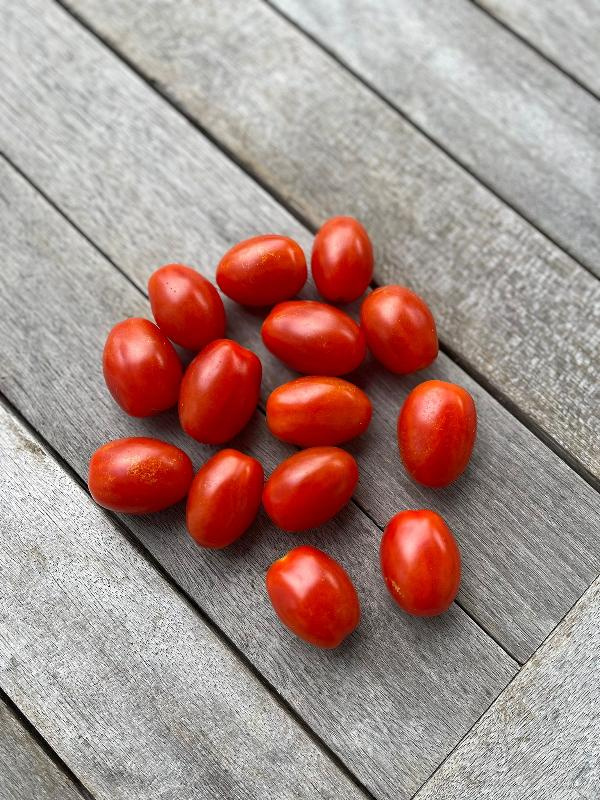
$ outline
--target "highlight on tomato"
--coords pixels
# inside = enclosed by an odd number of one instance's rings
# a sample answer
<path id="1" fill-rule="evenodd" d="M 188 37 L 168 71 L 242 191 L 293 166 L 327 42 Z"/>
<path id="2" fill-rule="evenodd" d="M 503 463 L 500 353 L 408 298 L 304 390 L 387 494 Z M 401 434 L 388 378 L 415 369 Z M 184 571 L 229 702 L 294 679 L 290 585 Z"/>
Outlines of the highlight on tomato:
<path id="1" fill-rule="evenodd" d="M 459 550 L 453 535 L 441 516 L 430 510 L 408 510 L 399 513 L 392 518 L 386 527 L 381 541 L 380 554 L 382 574 L 390 594 L 397 604 L 407 613 L 418 616 L 435 616 L 446 611 L 455 598 L 459 588 L 461 573 L 461 562 Z"/>
<path id="2" fill-rule="evenodd" d="M 335 216 L 326 221 L 318 232 L 314 240 L 311 262 L 312 274 L 317 288 L 322 297 L 332 303 L 349 303 L 362 295 L 368 287 L 373 275 L 373 248 L 366 230 L 358 220 L 349 216 Z"/>
<path id="3" fill-rule="evenodd" d="M 271 565 L 266 576 L 267 591 L 274 609 L 281 622 L 299 638 L 317 647 L 329 649 L 339 646 L 356 628 L 360 619 L 360 608 L 357 592 L 348 574 L 338 562 L 318 548 L 302 546 L 292 550 Z"/>

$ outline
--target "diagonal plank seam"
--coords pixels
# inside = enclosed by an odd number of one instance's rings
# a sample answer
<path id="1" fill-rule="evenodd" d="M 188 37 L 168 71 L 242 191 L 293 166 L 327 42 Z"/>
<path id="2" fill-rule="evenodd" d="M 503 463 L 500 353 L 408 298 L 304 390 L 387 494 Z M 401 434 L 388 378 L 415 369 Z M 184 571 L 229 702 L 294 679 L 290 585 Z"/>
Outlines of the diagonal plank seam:
<path id="1" fill-rule="evenodd" d="M 193 127 L 310 232 L 316 233 L 317 227 L 284 198 L 279 192 L 254 173 L 250 167 L 209 131 L 158 81 L 151 78 L 126 55 L 119 50 L 81 15 L 69 7 L 65 0 L 53 1 L 114 55 L 176 111 Z M 582 464 L 503 393 L 468 362 L 455 352 L 451 346 L 442 341 L 439 348 L 483 388 L 526 428 L 589 485 L 596 491 L 600 492 L 600 481 Z M 568 250 L 532 222 L 459 161 L 439 143 L 417 125 L 389 100 L 320 42 L 267 0 L 261 0 L 265 5 L 322 50 L 345 70 L 414 128 L 500 201 L 509 208 L 562 252 L 569 256 L 577 265 L 598 280 L 597 276 Z M 31 185 L 38 189 L 30 180 Z"/>
<path id="2" fill-rule="evenodd" d="M 103 508 L 102 511 L 140 556 L 145 559 L 170 587 L 200 618 L 214 634 L 222 644 L 232 651 L 243 667 L 267 690 L 274 700 L 288 714 L 315 745 L 369 800 L 378 800 L 323 739 L 319 736 L 268 680 L 193 598 L 175 580 L 172 576 L 117 515 Z M 0 402 L 41 444 L 60 467 L 85 493 L 92 500 L 87 484 L 75 470 L 51 444 L 33 427 L 27 417 L 0 391 Z M 37 735 L 45 744 L 51 755 L 55 753 L 36 730 Z M 93 796 L 88 792 L 85 800 L 94 800 Z M 0 686 L 0 700 L 6 694 Z M 72 774 L 67 764 L 65 768 L 70 778 Z M 17 708 L 12 701 L 7 699 L 11 707 Z M 59 765 L 63 763 L 56 754 Z M 30 723 L 26 723 L 34 730 Z"/>
<path id="3" fill-rule="evenodd" d="M 147 292 L 120 267 L 89 237 L 71 219 L 65 212 L 50 199 L 44 191 L 40 188 L 17 166 L 0 150 L 0 154 L 4 159 L 34 190 L 38 192 L 51 207 L 70 225 L 104 258 L 127 280 L 129 284 L 145 298 L 148 299 Z M 482 624 L 459 600 L 455 599 L 456 605 L 507 655 L 520 667 L 523 663 L 515 654 Z M 374 518 L 371 514 L 354 496 L 351 501 L 375 526 L 378 530 L 383 531 L 383 527 Z M 262 415 L 266 417 L 266 409 L 260 401 L 257 408 Z M 87 490 L 86 483 L 80 482 L 83 487 Z M 67 464 L 62 457 L 63 465 Z M 37 430 L 36 435 L 40 436 Z"/>
<path id="4" fill-rule="evenodd" d="M 527 38 L 497 16 L 491 11 L 483 6 L 476 0 L 467 0 L 480 11 L 513 36 L 525 46 L 587 93 L 600 102 L 600 97 L 592 88 L 582 81 L 539 48 Z"/>
<path id="5" fill-rule="evenodd" d="M 29 720 L 20 709 L 7 694 L 1 686 L 0 689 L 0 702 L 4 703 L 12 715 L 53 763 L 58 770 L 70 781 L 84 800 L 95 800 L 94 796 L 80 779 L 54 750 L 38 730 Z M 2 398 L 3 403 L 7 401 Z M 7 407 L 10 405 L 6 403 Z"/>

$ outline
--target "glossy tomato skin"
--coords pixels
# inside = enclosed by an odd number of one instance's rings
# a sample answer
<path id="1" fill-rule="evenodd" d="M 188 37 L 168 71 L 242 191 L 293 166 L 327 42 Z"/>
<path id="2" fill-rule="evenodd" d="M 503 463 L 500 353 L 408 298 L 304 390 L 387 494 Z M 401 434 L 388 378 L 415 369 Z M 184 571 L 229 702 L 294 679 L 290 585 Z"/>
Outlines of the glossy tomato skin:
<path id="1" fill-rule="evenodd" d="M 366 230 L 357 219 L 347 216 L 337 216 L 327 220 L 316 235 L 313 246 L 311 264 L 312 274 L 319 293 L 327 300 L 334 303 L 348 303 L 360 297 L 368 287 L 373 275 L 373 248 Z"/>
<path id="2" fill-rule="evenodd" d="M 276 613 L 283 624 L 302 640 L 321 648 L 331 649 L 337 647 L 357 626 L 360 620 L 360 609 L 358 597 L 352 581 L 341 565 L 321 550 L 308 546 L 301 546 L 290 551 L 282 558 L 272 564 L 267 573 L 266 584 L 269 597 Z"/>
<path id="3" fill-rule="evenodd" d="M 179 403 L 179 418 L 183 430 L 198 441 L 208 444 L 220 444 L 227 441 L 241 431 L 251 418 L 258 403 L 262 372 L 261 362 L 254 353 L 229 339 L 219 339 L 207 345 L 190 364 L 182 380 Z"/>
<path id="4" fill-rule="evenodd" d="M 347 314 L 332 306 L 315 301 L 289 301 L 275 306 L 263 323 L 261 333 L 266 347 L 277 357 L 293 369 L 304 374 L 338 376 L 353 371 L 363 362 L 366 352 L 366 345 L 363 331 Z"/>
<path id="5" fill-rule="evenodd" d="M 172 407 L 177 401 L 182 374 L 181 363 L 173 346 L 161 330 L 149 320 L 141 318 L 129 318 L 115 325 L 109 333 L 103 350 L 103 372 L 106 383 L 112 396 L 125 412 L 132 416 L 139 417 L 151 416 Z"/>
<path id="6" fill-rule="evenodd" d="M 263 505 L 271 520 L 283 530 L 295 532 L 317 527 L 336 515 L 352 496 L 359 477 L 357 464 L 349 453 L 336 447 L 315 447 L 300 451 L 282 462 L 272 473 L 265 486 L 263 494 Z"/>
<path id="7" fill-rule="evenodd" d="M 226 317 L 223 302 L 215 287 L 194 269 L 181 264 L 168 264 L 156 270 L 151 276 L 148 283 L 148 292 L 153 314 L 158 325 L 165 335 L 180 346 L 192 350 L 200 350 L 210 342 L 224 336 L 226 324 Z"/>
<path id="8" fill-rule="evenodd" d="M 186 495 L 193 477 L 193 468 L 190 459 L 182 450 L 166 442 L 146 437 L 133 437 L 111 441 L 95 451 L 90 461 L 88 482 L 90 493 L 99 505 L 117 512 L 140 514 L 160 511 L 182 500 Z"/>
<path id="9" fill-rule="evenodd" d="M 408 472 L 415 481 L 429 487 L 439 487 L 446 486 L 459 477 L 468 465 L 476 437 L 477 419 L 475 404 L 469 392 L 458 385 L 432 379 L 420 384 L 412 390 L 404 402 L 398 418 L 397 433 L 401 458 Z"/>
<path id="10" fill-rule="evenodd" d="M 393 373 L 404 374 L 425 368 L 434 361 L 438 353 L 438 342 L 435 321 L 429 308 L 422 298 L 404 286 L 385 286 L 375 290 L 366 297 L 361 308 L 361 324 L 366 336 L 367 344 L 374 357 Z"/>
<path id="11" fill-rule="evenodd" d="M 270 234 L 256 237 L 238 243 L 223 256 L 217 268 L 216 279 L 220 288 L 228 297 L 245 306 L 258 307 L 270 306 L 293 297 L 301 290 L 307 280 L 307 269 L 305 256 L 300 246 L 293 239 L 283 236 Z"/>
<path id="12" fill-rule="evenodd" d="M 304 447 L 324 445 L 336 445 L 349 440 L 363 433 L 368 427 L 372 414 L 371 402 L 366 394 L 356 386 L 340 378 L 320 376 L 302 377 L 284 384 L 273 391 L 267 401 L 267 424 L 273 434 L 284 441 Z"/>
<path id="13" fill-rule="evenodd" d="M 454 536 L 442 518 L 432 510 L 403 511 L 394 516 L 386 527 L 381 542 L 380 555 L 382 572 L 387 587 L 392 597 L 407 613 L 418 616 L 435 616 L 446 611 L 456 596 L 459 587 L 461 572 L 460 554 Z"/>
<path id="14" fill-rule="evenodd" d="M 220 549 L 227 546 L 239 538 L 250 526 L 256 517 L 260 505 L 264 482 L 264 473 L 261 465 L 257 460 L 234 449 L 224 449 L 208 460 L 200 469 L 193 480 L 188 496 L 186 518 L 188 531 L 197 544 L 203 547 Z"/>

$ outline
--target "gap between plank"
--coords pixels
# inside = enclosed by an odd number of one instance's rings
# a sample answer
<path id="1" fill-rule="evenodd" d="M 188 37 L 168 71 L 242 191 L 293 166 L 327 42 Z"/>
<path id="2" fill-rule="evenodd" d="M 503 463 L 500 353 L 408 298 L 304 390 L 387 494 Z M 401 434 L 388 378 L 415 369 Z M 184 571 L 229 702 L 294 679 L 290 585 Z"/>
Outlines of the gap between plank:
<path id="1" fill-rule="evenodd" d="M 95 800 L 94 796 L 49 744 L 46 740 L 9 696 L 1 686 L 0 688 L 0 701 L 4 703 L 17 721 L 31 737 L 34 741 L 48 757 L 57 769 L 70 781 L 85 800 Z"/>
<path id="2" fill-rule="evenodd" d="M 0 150 L 0 154 L 31 187 L 40 194 L 63 219 L 70 225 L 101 255 L 122 275 L 126 278 L 129 284 L 146 299 L 148 299 L 147 291 L 131 278 L 91 239 L 39 188 L 36 184 Z M 520 666 L 522 662 L 498 639 L 469 611 L 459 602 L 455 600 L 456 605 L 507 655 Z M 382 533 L 384 529 L 354 497 L 350 500 L 375 526 Z M 257 410 L 266 418 L 266 408 L 260 401 L 257 405 Z M 376 283 L 372 282 L 372 286 L 376 288 Z M 84 489 L 88 487 L 83 483 Z"/>
<path id="3" fill-rule="evenodd" d="M 576 85 L 597 100 L 600 101 L 600 96 L 593 89 L 583 82 L 548 55 L 523 35 L 509 25 L 491 11 L 480 4 L 479 0 L 467 0 L 480 11 L 513 36 L 542 59 L 569 79 Z"/>
<path id="4" fill-rule="evenodd" d="M 120 518 L 113 512 L 98 506 L 104 514 L 120 532 L 129 544 L 163 579 L 181 600 L 197 614 L 202 621 L 224 646 L 232 652 L 241 664 L 263 687 L 273 699 L 295 722 L 313 743 L 368 800 L 378 800 L 356 776 L 335 752 L 310 726 L 218 625 L 212 619 L 189 593 L 175 581 L 173 577 L 158 560 L 142 543 Z M 65 472 L 85 493 L 90 500 L 95 503 L 89 491 L 87 484 L 66 460 L 33 426 L 20 410 L 0 391 L 0 402 L 25 428 L 43 447 Z M 40 733 L 36 732 L 39 740 L 44 743 L 50 754 L 55 753 L 45 741 Z M 64 769 L 71 779 L 72 774 L 68 766 L 64 765 Z M 95 800 L 89 791 L 84 800 Z M 74 777 L 74 782 L 79 786 L 83 786 L 78 779 Z M 0 686 L 0 700 L 5 694 Z M 8 700 L 10 707 L 17 708 L 12 701 Z M 55 756 L 59 763 L 64 764 L 59 756 Z M 29 721 L 28 726 L 35 730 Z"/>

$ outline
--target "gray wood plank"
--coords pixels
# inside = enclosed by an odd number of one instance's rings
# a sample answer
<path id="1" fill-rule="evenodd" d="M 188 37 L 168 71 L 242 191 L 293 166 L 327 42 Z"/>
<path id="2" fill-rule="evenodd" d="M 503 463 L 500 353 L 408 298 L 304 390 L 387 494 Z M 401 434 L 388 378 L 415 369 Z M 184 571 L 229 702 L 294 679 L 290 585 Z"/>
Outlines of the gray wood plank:
<path id="1" fill-rule="evenodd" d="M 271 0 L 273 4 L 328 47 L 460 161 L 547 234 L 600 275 L 600 220 L 595 210 L 600 189 L 600 106 L 597 101 L 475 6 L 470 0 L 429 0 L 424 4 L 409 0 L 382 0 L 369 4 L 356 0 Z"/>
<path id="2" fill-rule="evenodd" d="M 220 255 L 238 239 L 265 230 L 281 231 L 298 238 L 305 248 L 311 246 L 308 233 L 136 78 L 53 5 L 41 7 L 39 16 L 20 25 L 14 16 L 11 32 L 13 62 L 21 51 L 31 53 L 11 94 L 10 133 L 26 143 L 29 136 L 44 144 L 18 149 L 24 166 L 133 281 L 143 287 L 154 266 L 177 258 L 195 264 L 210 278 Z M 458 535 L 464 557 L 464 580 L 459 598 L 463 606 L 519 659 L 526 659 L 592 581 L 600 568 L 600 541 L 593 531 L 599 515 L 597 495 L 442 354 L 426 376 L 453 380 L 468 386 L 476 396 L 480 413 L 480 431 L 473 469 L 461 483 L 441 494 L 419 489 L 407 480 L 397 458 L 393 428 L 399 405 L 415 379 L 400 379 L 368 366 L 356 377 L 375 398 L 375 419 L 368 435 L 353 447 L 365 476 L 359 490 L 360 502 L 382 526 L 399 508 L 432 505 L 445 513 Z M 229 332 L 264 356 L 255 317 L 235 311 Z M 264 392 L 292 375 L 269 356 L 265 360 Z M 18 119 L 29 135 L 19 134 Z"/>
<path id="3" fill-rule="evenodd" d="M 4 800 L 83 800 L 83 796 L 75 785 L 53 761 L 17 719 L 10 708 L 0 700 L 0 796 Z"/>
<path id="4" fill-rule="evenodd" d="M 500 797 L 504 800 L 597 800 L 600 784 L 600 681 L 598 670 L 600 659 L 600 580 L 597 580 L 551 636 L 498 699 L 473 730 L 427 784 L 416 796 L 415 800 L 483 800 Z"/>
<path id="5" fill-rule="evenodd" d="M 600 10 L 597 0 L 571 0 L 567 3 L 557 0 L 548 0 L 532 3 L 527 0 L 475 0 L 478 4 L 502 21 L 596 94 L 600 96 Z"/>
<path id="6" fill-rule="evenodd" d="M 456 605 L 442 618 L 424 621 L 398 613 L 381 580 L 378 561 L 379 530 L 353 503 L 330 524 L 300 537 L 281 533 L 261 515 L 253 530 L 224 552 L 199 550 L 186 532 L 181 505 L 148 518 L 130 517 L 122 520 L 315 731 L 336 752 L 367 787 L 380 797 L 408 797 L 455 745 L 515 672 L 516 664 Z M 7 293 L 0 297 L 0 388 L 80 475 L 85 476 L 90 452 L 107 439 L 127 435 L 156 435 L 184 447 L 197 465 L 215 450 L 197 444 L 183 434 L 173 413 L 146 420 L 127 418 L 108 396 L 99 367 L 104 335 L 116 318 L 150 314 L 146 299 L 4 162 L 0 178 L 5 207 L 0 218 L 0 236 L 5 247 L 4 278 Z M 327 652 L 308 647 L 284 630 L 270 607 L 263 583 L 268 564 L 302 541 L 329 551 L 349 570 L 361 598 L 363 620 L 357 632 L 339 650 Z M 259 414 L 235 444 L 259 457 L 268 473 L 292 448 L 275 441 L 267 432 L 263 415 Z M 228 693 L 227 686 L 216 686 L 214 691 Z M 255 202 L 257 216 L 265 211 Z"/>
<path id="7" fill-rule="evenodd" d="M 362 219 L 374 238 L 378 281 L 403 281 L 428 297 L 445 343 L 479 375 L 597 479 L 600 475 L 600 386 L 596 376 L 600 347 L 600 286 L 596 280 L 470 177 L 398 115 L 262 2 L 173 3 L 157 0 L 144 4 L 118 0 L 75 0 L 72 4 L 255 172 L 316 225 L 333 213 L 352 213 Z M 32 59 L 17 64 L 18 27 L 7 53 L 9 82 L 5 88 L 9 126 L 5 134 L 10 154 L 48 177 L 44 183 L 56 183 L 55 159 L 36 146 L 38 135 L 49 135 L 49 122 L 34 99 L 39 89 L 30 89 L 31 76 L 42 59 L 45 68 L 59 53 L 45 41 L 35 45 Z M 60 37 L 68 23 L 34 2 L 33 8 Z M 582 143 L 583 161 L 592 181 L 597 159 Z M 27 12 L 19 3 L 11 28 Z M 64 197 L 68 207 L 81 211 L 75 198 Z M 65 99 L 61 88 L 57 97 L 63 117 Z M 84 99 L 89 112 L 94 96 Z M 591 208 L 576 206 L 585 215 Z"/>
<path id="8" fill-rule="evenodd" d="M 98 799 L 213 798 L 328 798 L 364 796 L 316 745 L 180 595 L 176 593 L 86 494 L 19 423 L 0 406 L 0 474 L 3 485 L 0 608 L 0 681 L 5 691 Z"/>

